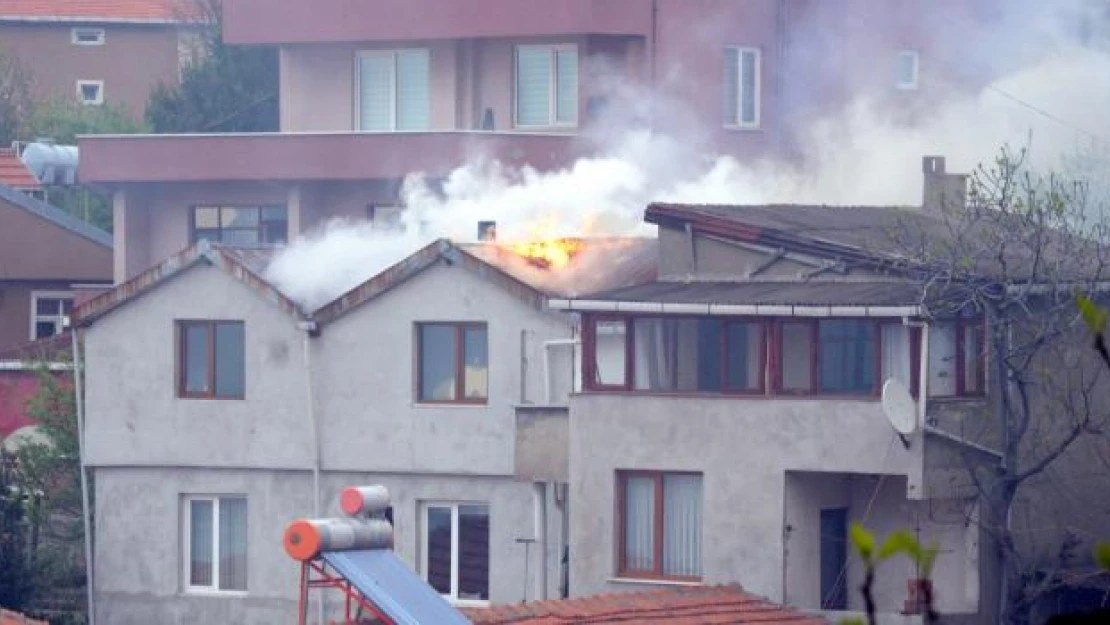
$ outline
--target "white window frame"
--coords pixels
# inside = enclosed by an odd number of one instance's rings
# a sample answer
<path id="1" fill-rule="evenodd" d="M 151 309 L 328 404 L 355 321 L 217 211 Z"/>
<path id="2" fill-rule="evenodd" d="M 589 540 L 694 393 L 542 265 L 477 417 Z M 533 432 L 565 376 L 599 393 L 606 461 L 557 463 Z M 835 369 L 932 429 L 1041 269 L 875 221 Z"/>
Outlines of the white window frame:
<path id="1" fill-rule="evenodd" d="M 581 92 L 581 61 L 577 44 L 573 43 L 563 44 L 528 44 L 515 46 L 513 52 L 513 83 L 512 92 L 513 127 L 520 129 L 538 129 L 559 128 L 572 129 L 578 127 Z M 519 76 L 519 54 L 520 50 L 544 50 L 548 52 L 550 69 L 549 84 L 548 122 L 544 124 L 522 124 L 519 120 L 518 114 L 519 110 L 517 98 L 517 83 Z M 579 97 L 574 110 L 574 120 L 567 122 L 558 122 L 558 51 L 574 50 L 579 63 L 576 73 L 578 80 Z"/>
<path id="2" fill-rule="evenodd" d="M 38 322 L 43 321 L 52 321 L 60 325 L 60 330 L 55 332 L 53 336 L 57 336 L 69 326 L 68 318 L 65 314 L 51 315 L 40 315 L 38 312 L 38 301 L 41 299 L 65 299 L 74 300 L 75 296 L 73 292 L 65 291 L 31 291 L 29 339 L 33 341 L 36 340 L 36 327 Z"/>
<path id="3" fill-rule="evenodd" d="M 432 61 L 430 48 L 417 47 L 374 50 L 361 50 L 356 53 L 355 71 L 354 114 L 354 127 L 357 132 L 423 132 L 421 131 L 399 131 L 397 127 L 398 112 L 397 107 L 398 94 L 397 85 L 397 58 L 400 53 L 417 51 L 426 52 L 429 57 L 429 65 Z M 362 128 L 361 98 L 362 92 L 361 82 L 362 78 L 361 65 L 361 58 L 389 57 L 390 61 L 390 122 L 388 130 L 367 130 Z M 429 99 L 432 99 L 431 89 L 433 85 L 429 85 Z"/>
<path id="4" fill-rule="evenodd" d="M 737 97 L 736 102 L 736 110 L 730 113 L 726 128 L 738 130 L 757 130 L 761 128 L 762 114 L 762 53 L 759 47 L 731 45 L 726 47 L 726 54 L 736 53 L 737 57 L 737 72 L 735 76 Z M 754 82 L 754 120 L 746 123 L 742 118 L 744 96 L 742 92 L 743 86 L 742 74 L 743 70 L 742 58 L 744 53 L 752 53 L 755 57 L 754 67 L 755 71 Z"/>
<path id="5" fill-rule="evenodd" d="M 105 44 L 106 36 L 105 30 L 102 28 L 75 27 L 71 29 L 71 44 L 81 46 L 100 46 Z M 89 34 L 93 34 L 96 40 L 90 41 L 82 41 L 81 36 Z"/>
<path id="6" fill-rule="evenodd" d="M 104 103 L 104 80 L 86 80 L 80 79 L 76 81 L 76 89 L 78 101 L 81 105 L 98 106 Z M 82 89 L 87 86 L 97 86 L 97 98 L 94 100 L 86 100 Z"/>
<path id="7" fill-rule="evenodd" d="M 428 582 L 428 559 L 429 555 L 428 532 L 429 525 L 428 516 L 429 508 L 451 508 L 451 534 L 452 538 L 451 553 L 452 568 L 451 573 L 451 592 L 447 595 L 441 595 L 453 605 L 464 607 L 486 607 L 490 605 L 490 600 L 459 599 L 458 595 L 459 571 L 458 547 L 459 525 L 459 506 L 486 506 L 488 516 L 492 517 L 492 507 L 488 502 L 472 501 L 422 501 L 420 505 L 420 521 L 421 525 L 420 548 L 420 566 L 421 576 L 424 581 Z M 492 562 L 491 554 L 487 554 L 487 563 Z"/>
<path id="8" fill-rule="evenodd" d="M 219 495 L 187 495 L 182 497 L 182 542 L 183 546 L 182 555 L 182 586 L 187 594 L 196 594 L 244 597 L 248 595 L 248 590 L 235 590 L 220 589 L 219 568 L 219 540 L 220 498 L 229 499 L 233 498 L 247 500 L 247 496 L 242 494 L 223 494 Z M 213 584 L 209 586 L 199 586 L 191 584 L 191 523 L 192 505 L 193 501 L 206 501 L 212 503 L 213 543 L 212 557 L 213 569 L 212 574 Z M 248 502 L 248 553 L 249 555 L 249 500 Z M 249 590 L 249 578 L 250 559 L 248 554 L 248 588 Z"/>
<path id="9" fill-rule="evenodd" d="M 901 62 L 904 57 L 908 57 L 912 59 L 912 81 L 903 81 L 900 74 L 895 76 L 895 85 L 897 89 L 908 91 L 916 90 L 919 88 L 920 58 L 918 51 L 910 49 L 902 49 L 897 51 L 896 56 L 896 67 L 899 71 L 901 67 Z"/>

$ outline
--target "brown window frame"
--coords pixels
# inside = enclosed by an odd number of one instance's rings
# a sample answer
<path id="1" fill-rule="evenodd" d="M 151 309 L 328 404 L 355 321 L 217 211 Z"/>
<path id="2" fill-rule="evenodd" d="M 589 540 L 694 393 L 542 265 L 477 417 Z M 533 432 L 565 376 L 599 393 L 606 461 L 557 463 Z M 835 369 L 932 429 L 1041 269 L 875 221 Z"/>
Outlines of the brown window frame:
<path id="1" fill-rule="evenodd" d="M 633 387 L 632 350 L 633 341 L 631 317 L 616 315 L 590 315 L 583 325 L 583 345 L 584 343 L 582 370 L 583 378 L 583 389 L 591 391 L 631 391 Z M 596 347 L 596 328 L 598 323 L 608 323 L 619 322 L 625 326 L 624 363 L 624 381 L 620 384 L 603 384 L 595 382 L 597 374 Z"/>
<path id="2" fill-rule="evenodd" d="M 490 368 L 488 323 L 483 322 L 429 321 L 415 323 L 415 373 L 414 377 L 415 383 L 414 395 L 418 404 L 445 404 L 486 405 L 489 401 L 489 372 Z M 442 326 L 454 328 L 455 350 L 455 399 L 427 399 L 422 397 L 423 379 L 422 355 L 423 351 L 423 327 Z M 479 399 L 465 397 L 465 330 L 478 328 L 485 332 L 487 360 L 486 367 L 487 378 L 485 396 Z"/>
<path id="3" fill-rule="evenodd" d="M 950 323 L 956 325 L 955 364 L 955 392 L 951 394 L 937 395 L 931 393 L 929 399 L 975 399 L 985 397 L 986 393 L 987 344 L 987 330 L 985 318 L 979 317 L 961 317 L 959 318 L 943 318 L 938 320 L 939 323 Z M 966 354 L 966 335 L 969 329 L 974 329 L 980 331 L 980 354 L 976 378 L 978 389 L 974 391 L 967 391 L 966 384 L 967 361 Z"/>
<path id="4" fill-rule="evenodd" d="M 189 238 L 190 244 L 198 244 L 197 211 L 203 209 L 215 209 L 217 213 L 217 221 L 222 224 L 214 228 L 202 228 L 198 230 L 214 230 L 221 234 L 217 243 L 227 245 L 237 245 L 232 243 L 223 243 L 222 236 L 223 231 L 255 231 L 258 235 L 258 240 L 252 247 L 271 247 L 284 244 L 289 242 L 289 214 L 288 207 L 283 204 L 195 204 L 190 207 L 189 220 Z M 264 223 L 263 214 L 265 209 L 281 208 L 285 213 L 285 235 L 281 241 L 263 241 Z M 223 227 L 221 214 L 224 209 L 231 209 L 238 210 L 253 209 L 258 211 L 258 221 L 255 227 Z"/>
<path id="5" fill-rule="evenodd" d="M 624 578 L 695 582 L 702 581 L 704 575 L 694 576 L 684 576 L 666 575 L 662 573 L 663 559 L 665 510 L 664 509 L 664 477 L 668 475 L 677 475 L 700 476 L 703 482 L 702 520 L 704 524 L 704 474 L 696 471 L 628 470 L 616 470 L 616 511 L 617 561 L 616 565 L 617 575 Z M 653 571 L 632 570 L 626 567 L 626 533 L 627 525 L 625 516 L 627 484 L 628 479 L 634 477 L 654 479 Z"/>
<path id="6" fill-rule="evenodd" d="M 244 362 L 244 374 L 243 393 L 236 395 L 216 395 L 216 326 L 221 325 L 236 325 L 243 326 L 243 348 L 246 349 L 246 340 L 245 325 L 243 321 L 233 320 L 191 320 L 179 320 L 175 322 L 175 344 L 177 373 L 176 377 L 176 398 L 183 399 L 236 400 L 245 400 L 246 386 L 245 358 Z M 190 392 L 186 390 L 187 360 L 185 334 L 189 327 L 207 327 L 207 346 L 208 356 L 206 366 L 206 370 L 209 392 Z"/>
<path id="7" fill-rule="evenodd" d="M 794 318 L 776 321 L 775 343 L 772 348 L 776 356 L 776 368 L 774 373 L 776 394 L 795 396 L 851 399 L 856 398 L 877 398 L 881 395 L 883 362 L 882 357 L 881 325 L 882 321 L 878 318 L 840 317 L 821 317 L 804 319 Z M 845 393 L 827 392 L 822 390 L 821 370 L 821 360 L 822 352 L 820 338 L 820 325 L 821 321 L 859 321 L 871 326 L 873 344 L 873 365 L 871 391 L 866 393 Z M 782 387 L 783 376 L 782 363 L 782 327 L 787 324 L 806 325 L 810 330 L 810 388 L 806 390 L 791 389 L 787 390 Z"/>

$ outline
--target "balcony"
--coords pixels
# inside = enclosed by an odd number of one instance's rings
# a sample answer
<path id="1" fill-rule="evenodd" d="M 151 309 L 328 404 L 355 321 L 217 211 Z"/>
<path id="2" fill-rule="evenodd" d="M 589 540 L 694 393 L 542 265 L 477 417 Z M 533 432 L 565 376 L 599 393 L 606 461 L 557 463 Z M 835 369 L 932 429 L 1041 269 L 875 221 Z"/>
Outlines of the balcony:
<path id="1" fill-rule="evenodd" d="M 447 0 L 276 0 L 237 0 L 224 4 L 224 39 L 229 44 L 271 44 L 385 41 L 517 36 L 598 35 L 648 36 L 651 31 L 652 3 L 648 0 Z"/>
<path id="2" fill-rule="evenodd" d="M 452 131 L 400 133 L 279 133 L 183 135 L 105 135 L 80 137 L 81 156 L 78 175 L 82 183 L 103 185 L 150 182 L 355 180 L 398 179 L 416 171 L 435 177 L 482 156 L 495 157 L 510 165 L 529 165 L 541 170 L 556 167 L 580 154 L 581 145 L 570 135 Z"/>

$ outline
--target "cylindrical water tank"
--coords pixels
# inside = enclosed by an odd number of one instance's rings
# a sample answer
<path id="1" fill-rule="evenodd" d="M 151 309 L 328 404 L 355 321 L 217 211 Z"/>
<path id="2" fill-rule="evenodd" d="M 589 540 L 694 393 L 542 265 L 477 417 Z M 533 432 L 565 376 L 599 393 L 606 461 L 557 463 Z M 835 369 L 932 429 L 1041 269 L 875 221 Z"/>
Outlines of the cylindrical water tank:
<path id="1" fill-rule="evenodd" d="M 378 484 L 372 486 L 348 487 L 342 491 L 340 497 L 340 507 L 344 513 L 350 516 L 369 515 L 383 512 L 390 506 L 390 496 L 387 488 Z"/>
<path id="2" fill-rule="evenodd" d="M 283 541 L 285 549 L 291 558 L 301 561 L 310 560 L 318 556 L 321 552 L 378 549 L 391 549 L 393 545 L 393 528 L 387 521 L 375 519 L 362 520 L 358 519 L 320 519 L 295 521 L 286 528 Z"/>

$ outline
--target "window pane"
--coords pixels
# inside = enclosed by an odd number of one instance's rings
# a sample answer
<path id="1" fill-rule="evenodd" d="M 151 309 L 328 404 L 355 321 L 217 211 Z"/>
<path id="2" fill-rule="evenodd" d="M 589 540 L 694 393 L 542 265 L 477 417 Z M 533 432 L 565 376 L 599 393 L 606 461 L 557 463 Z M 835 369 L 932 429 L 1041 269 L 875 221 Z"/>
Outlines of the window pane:
<path id="1" fill-rule="evenodd" d="M 719 320 L 709 319 L 698 319 L 696 323 L 697 340 L 696 351 L 697 373 L 697 390 L 702 391 L 720 392 L 723 375 L 722 368 L 722 324 Z"/>
<path id="2" fill-rule="evenodd" d="M 977 394 L 981 392 L 981 381 L 983 362 L 983 327 L 977 323 L 964 326 L 964 393 L 969 394 Z"/>
<path id="3" fill-rule="evenodd" d="M 427 582 L 441 594 L 450 595 L 452 591 L 451 579 L 452 563 L 452 510 L 448 507 L 427 507 L 427 539 L 428 551 L 426 555 L 427 563 Z"/>
<path id="4" fill-rule="evenodd" d="M 556 52 L 556 122 L 566 124 L 573 124 L 577 121 L 578 98 L 578 56 L 576 47 L 575 48 L 561 49 Z"/>
<path id="5" fill-rule="evenodd" d="M 388 131 L 393 129 L 392 113 L 393 101 L 392 85 L 393 65 L 393 54 L 378 54 L 359 57 L 359 129 L 365 131 Z"/>
<path id="6" fill-rule="evenodd" d="M 677 326 L 674 319 L 654 318 L 638 318 L 633 320 L 634 336 L 634 388 L 638 390 L 673 390 L 677 387 L 676 368 L 677 346 Z"/>
<path id="7" fill-rule="evenodd" d="M 189 502 L 190 534 L 190 542 L 189 585 L 209 587 L 213 585 L 213 564 L 212 560 L 213 548 L 213 502 L 206 500 L 195 500 Z"/>
<path id="8" fill-rule="evenodd" d="M 655 480 L 650 477 L 630 477 L 625 479 L 624 540 L 624 569 L 628 571 L 654 571 L 655 489 Z"/>
<path id="9" fill-rule="evenodd" d="M 223 228 L 256 228 L 259 222 L 259 209 L 254 207 L 223 207 L 220 213 L 220 226 Z"/>
<path id="10" fill-rule="evenodd" d="M 916 85 L 917 81 L 917 54 L 912 51 L 900 51 L 897 57 L 897 85 L 903 87 L 911 87 Z"/>
<path id="11" fill-rule="evenodd" d="M 245 498 L 220 498 L 219 515 L 219 588 L 223 590 L 247 590 L 247 503 Z"/>
<path id="12" fill-rule="evenodd" d="M 456 399 L 456 329 L 453 325 L 429 324 L 419 326 L 420 361 L 419 366 L 419 400 L 447 401 Z"/>
<path id="13" fill-rule="evenodd" d="M 544 47 L 517 47 L 515 96 L 516 94 L 516 123 L 521 126 L 550 126 L 552 55 L 551 49 Z"/>
<path id="14" fill-rule="evenodd" d="M 739 51 L 735 49 L 726 49 L 724 61 L 724 124 L 729 125 L 737 125 L 739 120 Z"/>
<path id="15" fill-rule="evenodd" d="M 216 323 L 216 377 L 216 396 L 221 397 L 243 397 L 245 390 L 245 331 L 243 323 Z"/>
<path id="16" fill-rule="evenodd" d="M 727 329 L 726 357 L 728 376 L 728 388 L 732 390 L 758 390 L 761 386 L 763 375 L 762 365 L 764 349 L 761 326 L 757 323 L 729 323 Z"/>
<path id="17" fill-rule="evenodd" d="M 209 328 L 208 324 L 189 324 L 183 326 L 183 348 L 185 352 L 182 359 L 185 370 L 185 393 L 207 393 L 211 390 L 209 386 L 209 362 L 208 345 Z"/>
<path id="18" fill-rule="evenodd" d="M 621 386 L 625 384 L 626 372 L 626 324 L 622 321 L 598 321 L 595 325 L 595 383 L 602 385 Z"/>
<path id="19" fill-rule="evenodd" d="M 61 300 L 54 298 L 36 298 L 36 314 L 54 316 L 59 315 L 61 311 Z"/>
<path id="20" fill-rule="evenodd" d="M 214 207 L 198 207 L 194 209 L 194 225 L 196 229 L 214 229 L 219 227 L 219 209 Z"/>
<path id="21" fill-rule="evenodd" d="M 489 600 L 489 511 L 486 505 L 459 505 L 458 510 L 458 542 L 458 599 Z"/>
<path id="22" fill-rule="evenodd" d="M 820 320 L 819 324 L 821 392 L 830 393 L 857 394 L 872 393 L 875 387 L 875 348 L 874 325 L 869 322 L 857 320 Z"/>
<path id="23" fill-rule="evenodd" d="M 35 323 L 35 338 L 38 339 L 52 337 L 58 333 L 58 328 L 54 321 L 39 321 Z"/>
<path id="24" fill-rule="evenodd" d="M 464 339 L 464 390 L 466 399 L 486 399 L 488 392 L 488 361 L 487 332 L 485 327 L 467 327 L 463 329 Z"/>
<path id="25" fill-rule="evenodd" d="M 218 229 L 198 229 L 194 231 L 194 243 L 204 240 L 211 242 L 220 242 L 220 233 Z"/>
<path id="26" fill-rule="evenodd" d="M 782 380 L 783 389 L 789 391 L 808 391 L 812 389 L 812 333 L 810 324 L 794 323 L 784 323 L 782 327 L 782 352 L 781 356 Z"/>
<path id="27" fill-rule="evenodd" d="M 260 234 L 258 229 L 225 229 L 219 232 L 218 242 L 233 246 L 256 246 L 260 242 L 259 238 Z"/>
<path id="28" fill-rule="evenodd" d="M 405 50 L 397 52 L 396 68 L 397 82 L 397 115 L 396 130 L 427 130 L 430 123 L 430 56 L 428 50 Z"/>
<path id="29" fill-rule="evenodd" d="M 283 222 L 287 221 L 287 209 L 283 206 L 270 206 L 261 208 L 262 212 L 261 217 L 262 221 L 267 222 L 279 221 Z"/>
<path id="30" fill-rule="evenodd" d="M 950 396 L 956 394 L 956 324 L 949 322 L 932 324 L 928 329 L 928 362 L 929 366 L 928 377 L 928 396 Z"/>
<path id="31" fill-rule="evenodd" d="M 755 51 L 741 51 L 741 73 L 740 77 L 741 81 L 740 95 L 741 99 L 740 120 L 743 125 L 755 125 L 758 120 L 758 103 L 757 99 L 758 79 L 758 56 Z"/>
<path id="32" fill-rule="evenodd" d="M 882 383 L 891 378 L 897 380 L 908 390 L 912 387 L 911 372 L 911 351 L 910 328 L 900 324 L 884 324 L 881 331 L 882 351 Z"/>
<path id="33" fill-rule="evenodd" d="M 671 576 L 701 576 L 702 479 L 700 475 L 664 475 L 663 480 L 664 511 L 663 528 L 663 574 Z"/>
<path id="34" fill-rule="evenodd" d="M 64 315 L 69 315 L 72 313 L 73 305 L 73 299 L 67 299 L 60 299 L 61 313 Z"/>

